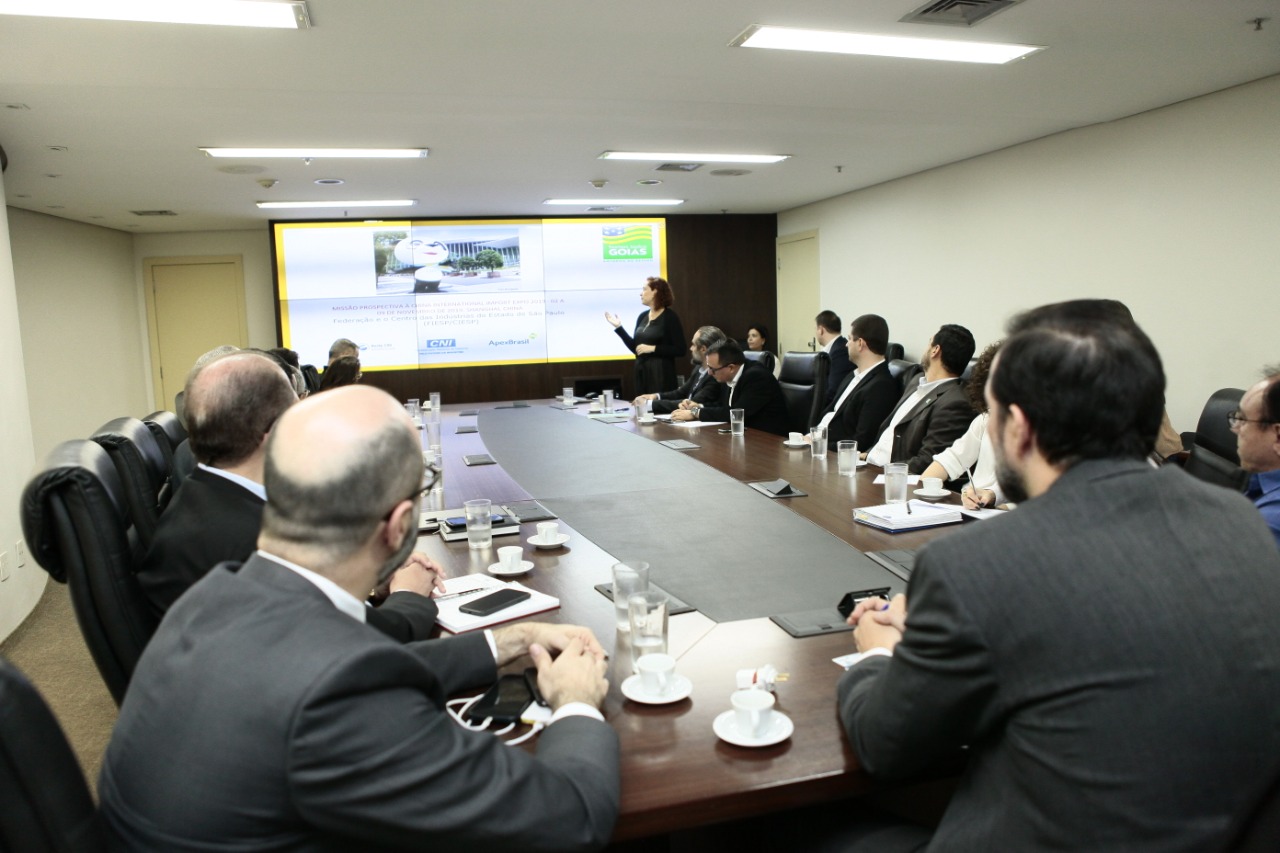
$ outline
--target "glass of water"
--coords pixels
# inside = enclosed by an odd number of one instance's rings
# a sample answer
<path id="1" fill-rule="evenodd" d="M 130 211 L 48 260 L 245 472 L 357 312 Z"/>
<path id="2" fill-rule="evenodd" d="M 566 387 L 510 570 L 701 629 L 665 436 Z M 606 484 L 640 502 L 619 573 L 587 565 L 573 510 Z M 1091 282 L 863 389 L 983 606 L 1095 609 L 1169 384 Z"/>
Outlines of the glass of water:
<path id="1" fill-rule="evenodd" d="M 668 647 L 668 620 L 669 602 L 666 594 L 651 589 L 644 592 L 633 594 L 628 598 L 633 669 L 636 661 L 646 654 L 666 654 Z"/>
<path id="2" fill-rule="evenodd" d="M 642 561 L 633 560 L 616 563 L 613 567 L 613 597 L 616 613 L 616 624 L 619 631 L 626 632 L 630 631 L 629 599 L 631 595 L 647 591 L 649 584 L 649 563 Z"/>
<path id="3" fill-rule="evenodd" d="M 467 500 L 464 505 L 469 548 L 478 550 L 491 548 L 492 542 L 492 505 L 489 499 Z"/>
<path id="4" fill-rule="evenodd" d="M 907 499 L 908 473 L 908 465 L 904 462 L 892 462 L 885 465 L 884 484 L 885 499 L 887 504 L 906 503 Z"/>

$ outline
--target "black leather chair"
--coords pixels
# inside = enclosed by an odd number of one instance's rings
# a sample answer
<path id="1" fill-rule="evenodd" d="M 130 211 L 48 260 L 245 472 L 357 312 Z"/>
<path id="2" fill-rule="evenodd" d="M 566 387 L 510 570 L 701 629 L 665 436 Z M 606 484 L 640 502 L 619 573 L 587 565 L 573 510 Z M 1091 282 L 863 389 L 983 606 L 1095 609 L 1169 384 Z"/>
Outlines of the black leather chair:
<path id="1" fill-rule="evenodd" d="M 1228 388 L 1216 391 L 1204 406 L 1195 431 L 1194 440 L 1183 466 L 1185 471 L 1202 480 L 1242 492 L 1247 485 L 1248 474 L 1239 467 L 1236 436 L 1230 428 L 1227 416 L 1238 409 L 1244 390 Z"/>
<path id="2" fill-rule="evenodd" d="M 127 510 L 144 548 L 149 547 L 161 512 L 167 506 L 169 492 L 165 487 L 170 475 L 171 457 L 167 459 L 152 432 L 143 422 L 135 418 L 123 417 L 108 422 L 98 429 L 90 438 L 105 449 L 116 467 L 123 485 Z"/>
<path id="3" fill-rule="evenodd" d="M 745 358 L 755 361 L 761 364 L 772 373 L 774 372 L 777 364 L 776 358 L 772 352 L 765 350 L 756 351 L 744 349 L 743 352 Z"/>
<path id="4" fill-rule="evenodd" d="M 898 359 L 888 361 L 888 367 L 890 374 L 897 383 L 900 391 L 904 390 L 906 383 L 918 376 L 922 369 L 919 363 Z"/>
<path id="5" fill-rule="evenodd" d="M 887 361 L 905 360 L 905 351 L 902 344 L 890 342 L 887 346 L 885 357 Z"/>
<path id="6" fill-rule="evenodd" d="M 171 470 L 173 453 L 176 449 L 187 437 L 187 431 L 174 413 L 163 410 L 145 416 L 142 420 L 155 438 Z"/>
<path id="7" fill-rule="evenodd" d="M 779 380 L 788 407 L 790 431 L 807 432 L 819 420 L 824 404 L 830 359 L 826 352 L 786 352 L 782 358 Z"/>
<path id="8" fill-rule="evenodd" d="M 1247 803 L 1247 807 L 1238 814 L 1227 834 L 1227 841 L 1220 849 L 1226 853 L 1273 853 L 1280 844 L 1280 764 L 1268 776 L 1261 780 L 1254 795 Z"/>
<path id="9" fill-rule="evenodd" d="M 56 719 L 32 684 L 10 663 L 0 658 L 0 803 L 0 849 L 12 853 L 27 853 L 99 851 L 105 849 L 96 809 L 81 769 Z"/>
<path id="10" fill-rule="evenodd" d="M 21 527 L 32 556 L 56 581 L 68 584 L 77 621 L 94 660 L 114 700 L 120 704 L 135 665 L 157 625 L 135 576 L 142 550 L 128 513 L 121 478 L 106 451 L 92 440 L 73 440 L 58 445 L 24 489 L 21 505 Z"/>

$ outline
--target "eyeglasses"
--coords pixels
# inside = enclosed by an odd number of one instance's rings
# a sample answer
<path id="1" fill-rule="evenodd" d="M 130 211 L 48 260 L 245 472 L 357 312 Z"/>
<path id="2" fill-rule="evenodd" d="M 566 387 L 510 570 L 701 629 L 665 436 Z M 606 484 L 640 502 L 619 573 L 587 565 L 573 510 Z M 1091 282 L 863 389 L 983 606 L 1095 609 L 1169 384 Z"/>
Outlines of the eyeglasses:
<path id="1" fill-rule="evenodd" d="M 735 366 L 732 364 L 722 365 L 718 367 L 713 367 L 709 365 L 704 365 L 707 370 L 714 375 L 719 371 L 725 369 Z"/>
<path id="2" fill-rule="evenodd" d="M 1271 420 L 1257 419 L 1252 419 L 1244 417 L 1242 412 L 1238 410 L 1227 415 L 1227 419 L 1230 427 L 1235 428 L 1244 423 L 1269 424 L 1273 424 L 1277 422 Z"/>

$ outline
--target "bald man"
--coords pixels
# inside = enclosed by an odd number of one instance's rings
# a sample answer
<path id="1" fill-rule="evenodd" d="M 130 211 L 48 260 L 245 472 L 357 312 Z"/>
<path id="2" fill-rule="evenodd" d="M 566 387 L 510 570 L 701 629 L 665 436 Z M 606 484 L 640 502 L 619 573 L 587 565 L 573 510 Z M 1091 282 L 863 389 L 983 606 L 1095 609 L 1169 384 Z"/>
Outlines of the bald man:
<path id="1" fill-rule="evenodd" d="M 371 387 L 351 386 L 309 398 L 285 412 L 266 443 L 265 482 L 270 495 L 256 552 L 237 573 L 218 566 L 175 605 L 139 661 L 104 761 L 98 790 L 107 830 L 119 848 L 215 851 L 385 849 L 520 851 L 598 849 L 607 843 L 618 811 L 618 739 L 597 710 L 608 689 L 604 653 L 589 629 L 529 622 L 435 641 L 399 645 L 365 626 L 362 596 L 402 563 L 416 538 L 421 483 L 419 438 L 398 401 Z M 538 686 L 554 712 L 534 754 L 505 745 L 490 733 L 462 728 L 444 713 L 447 695 L 493 682 L 497 668 L 527 654 L 538 669 Z"/>
<path id="2" fill-rule="evenodd" d="M 138 571 L 138 579 L 158 621 L 181 595 L 220 562 L 244 562 L 255 549 L 267 496 L 264 484 L 265 444 L 277 419 L 298 400 L 291 385 L 277 363 L 259 352 L 233 351 L 202 359 L 192 371 L 183 390 L 187 405 L 189 443 L 199 464 L 160 518 L 153 541 Z M 368 616 L 369 623 L 398 640 L 426 639 L 434 627 L 437 608 L 428 596 L 439 582 L 440 568 L 423 555 L 416 554 L 392 577 L 390 598 Z"/>

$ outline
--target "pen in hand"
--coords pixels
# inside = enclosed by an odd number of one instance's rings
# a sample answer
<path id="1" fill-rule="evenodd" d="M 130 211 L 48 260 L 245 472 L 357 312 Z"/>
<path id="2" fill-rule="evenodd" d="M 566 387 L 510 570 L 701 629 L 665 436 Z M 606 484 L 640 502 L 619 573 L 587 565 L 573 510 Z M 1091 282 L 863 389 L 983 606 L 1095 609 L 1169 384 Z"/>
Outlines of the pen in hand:
<path id="1" fill-rule="evenodd" d="M 972 497 L 976 509 L 980 510 L 985 508 L 985 500 L 979 496 L 974 479 L 971 467 L 966 466 L 966 470 L 969 480 L 968 488 Z"/>

